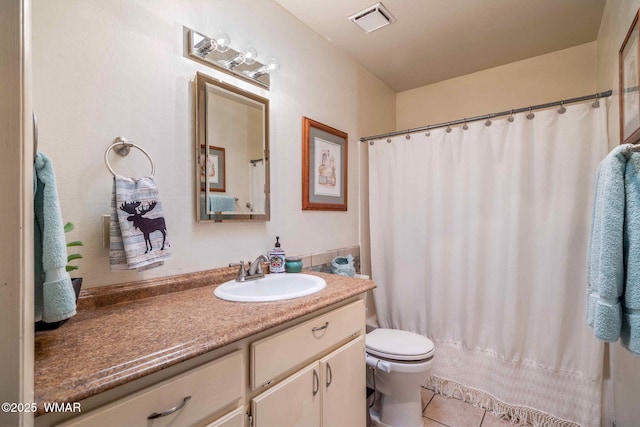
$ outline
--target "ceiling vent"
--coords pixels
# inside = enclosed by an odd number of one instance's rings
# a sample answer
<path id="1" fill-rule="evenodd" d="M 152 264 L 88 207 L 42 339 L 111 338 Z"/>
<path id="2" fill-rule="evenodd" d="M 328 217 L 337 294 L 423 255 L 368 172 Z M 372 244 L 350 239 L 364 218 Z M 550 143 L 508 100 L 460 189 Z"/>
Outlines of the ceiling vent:
<path id="1" fill-rule="evenodd" d="M 396 20 L 386 8 L 383 4 L 379 2 L 353 15 L 348 18 L 365 32 L 369 33 L 395 22 Z"/>

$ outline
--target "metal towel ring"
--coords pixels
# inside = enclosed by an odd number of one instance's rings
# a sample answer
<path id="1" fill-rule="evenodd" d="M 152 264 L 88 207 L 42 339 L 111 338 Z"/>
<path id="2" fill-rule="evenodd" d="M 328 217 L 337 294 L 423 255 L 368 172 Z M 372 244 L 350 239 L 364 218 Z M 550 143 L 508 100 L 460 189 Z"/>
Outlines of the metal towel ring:
<path id="1" fill-rule="evenodd" d="M 104 161 L 107 167 L 113 176 L 117 175 L 109 163 L 109 153 L 113 148 L 117 154 L 123 157 L 128 155 L 131 147 L 135 148 L 139 150 L 147 157 L 151 164 L 152 169 L 150 176 L 153 177 L 155 173 L 155 166 L 153 161 L 150 155 L 144 149 L 137 145 L 127 140 L 123 137 L 116 137 L 113 142 L 108 148 L 105 153 Z"/>

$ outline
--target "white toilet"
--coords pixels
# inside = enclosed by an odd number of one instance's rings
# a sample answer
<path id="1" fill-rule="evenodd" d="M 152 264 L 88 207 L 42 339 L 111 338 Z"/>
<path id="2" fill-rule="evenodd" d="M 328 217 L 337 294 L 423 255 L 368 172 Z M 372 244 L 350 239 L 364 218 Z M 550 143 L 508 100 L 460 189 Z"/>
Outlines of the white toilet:
<path id="1" fill-rule="evenodd" d="M 370 411 L 372 425 L 383 427 L 423 427 L 421 395 L 420 389 L 422 384 L 429 379 L 434 352 L 434 343 L 427 338 L 411 332 L 391 329 L 376 329 L 366 335 L 366 363 L 368 368 L 367 381 L 367 386 L 375 390 L 376 403 Z"/>

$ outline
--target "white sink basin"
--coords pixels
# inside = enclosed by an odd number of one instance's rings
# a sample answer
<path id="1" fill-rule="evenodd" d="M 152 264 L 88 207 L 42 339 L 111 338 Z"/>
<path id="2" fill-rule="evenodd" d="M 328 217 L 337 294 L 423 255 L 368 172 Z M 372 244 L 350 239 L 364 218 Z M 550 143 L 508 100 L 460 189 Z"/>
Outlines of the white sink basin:
<path id="1" fill-rule="evenodd" d="M 285 273 L 269 274 L 262 278 L 256 280 L 241 282 L 237 282 L 234 280 L 226 282 L 218 286 L 214 291 L 214 295 L 224 300 L 240 302 L 259 302 L 272 301 L 296 298 L 312 294 L 322 290 L 326 285 L 326 281 L 319 277 L 306 274 L 294 273 L 289 274 Z"/>

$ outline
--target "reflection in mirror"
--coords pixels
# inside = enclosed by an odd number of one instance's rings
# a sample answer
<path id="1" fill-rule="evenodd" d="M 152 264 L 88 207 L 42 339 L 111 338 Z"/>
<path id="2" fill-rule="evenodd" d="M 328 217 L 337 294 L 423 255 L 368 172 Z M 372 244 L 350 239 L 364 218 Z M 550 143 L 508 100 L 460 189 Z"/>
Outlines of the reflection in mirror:
<path id="1" fill-rule="evenodd" d="M 269 221 L 269 181 L 268 100 L 197 72 L 196 79 L 196 194 L 196 211 L 197 221 Z"/>

